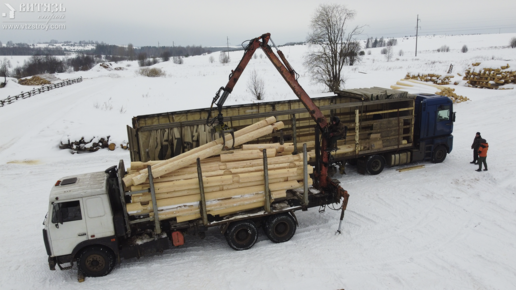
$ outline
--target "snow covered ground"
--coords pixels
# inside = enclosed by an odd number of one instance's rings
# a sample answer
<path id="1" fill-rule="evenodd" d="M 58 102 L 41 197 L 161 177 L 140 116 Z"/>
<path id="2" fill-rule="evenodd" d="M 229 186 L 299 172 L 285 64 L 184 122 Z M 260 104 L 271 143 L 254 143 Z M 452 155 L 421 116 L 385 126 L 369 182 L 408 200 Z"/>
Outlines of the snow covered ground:
<path id="1" fill-rule="evenodd" d="M 231 250 L 217 229 L 211 229 L 205 240 L 188 236 L 186 245 L 154 257 L 125 261 L 107 277 L 89 278 L 82 284 L 76 283 L 76 271 L 49 271 L 41 231 L 51 185 L 62 176 L 103 170 L 123 159 L 127 164 L 130 160 L 128 152 L 118 148 L 113 152 L 102 150 L 95 153 L 74 155 L 58 148 L 59 140 L 69 138 L 110 135 L 117 144 L 127 140 L 125 125 L 131 125 L 132 116 L 169 111 L 208 107 L 218 87 L 226 85 L 228 75 L 241 58 L 242 52 L 231 52 L 231 64 L 224 64 L 209 62 L 209 55 L 185 58 L 183 66 L 168 62 L 154 65 L 166 71 L 167 77 L 149 78 L 139 76 L 137 62 L 121 62 L 113 65 L 124 70 L 107 69 L 97 66 L 89 71 L 55 75 L 61 79 L 84 77 L 83 82 L 15 102 L 0 109 L 0 252 L 2 256 L 0 283 L 2 289 L 57 289 L 62 287 L 89 289 L 144 289 L 148 288 L 217 289 L 516 289 L 516 279 L 516 161 L 514 151 L 516 94 L 515 85 L 506 86 L 514 90 L 491 90 L 454 86 L 457 93 L 472 100 L 456 105 L 455 142 L 453 151 L 442 164 L 423 163 L 423 169 L 400 173 L 391 167 L 377 176 L 361 176 L 350 166 L 345 176 L 339 176 L 342 185 L 351 195 L 343 226 L 343 235 L 335 236 L 340 212 L 328 210 L 321 214 L 315 209 L 298 214 L 299 226 L 293 240 L 282 244 L 273 244 L 263 234 L 251 250 L 240 252 Z M 472 63 L 507 63 L 516 70 L 516 50 L 506 47 L 514 34 L 436 36 L 419 38 L 418 57 L 414 56 L 415 39 L 398 39 L 394 59 L 388 63 L 380 52 L 381 48 L 374 48 L 357 66 L 345 67 L 346 88 L 379 86 L 388 87 L 404 77 L 407 72 L 436 73 L 445 74 L 450 64 L 454 65 L 455 80 Z M 265 101 L 291 99 L 295 96 L 260 50 L 257 59 L 252 60 L 226 104 L 256 102 L 247 90 L 247 79 L 253 69 L 265 80 L 266 93 Z M 308 46 L 289 46 L 281 49 L 301 76 L 300 83 L 312 97 L 325 95 L 324 87 L 311 83 L 301 63 Z M 468 163 L 472 160 L 471 141 L 478 130 L 489 143 L 488 172 L 475 172 L 476 167 Z M 31 88 L 9 82 L 7 87 L 0 90 L 0 100 Z M 426 86 L 415 86 L 410 92 L 435 93 L 436 89 Z M 441 45 L 448 45 L 452 51 L 446 53 L 435 52 Z M 464 43 L 470 48 L 467 54 L 459 52 Z"/>

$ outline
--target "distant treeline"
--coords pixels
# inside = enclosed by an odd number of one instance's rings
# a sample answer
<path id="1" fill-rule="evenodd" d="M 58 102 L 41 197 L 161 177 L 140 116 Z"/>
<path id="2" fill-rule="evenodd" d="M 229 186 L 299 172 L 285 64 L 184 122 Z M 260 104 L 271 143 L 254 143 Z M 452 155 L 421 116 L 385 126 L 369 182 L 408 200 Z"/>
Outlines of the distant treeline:
<path id="1" fill-rule="evenodd" d="M 366 48 L 372 48 L 389 46 L 393 46 L 397 45 L 397 39 L 395 39 L 385 40 L 382 36 L 380 39 L 376 38 L 373 39 L 371 36 L 369 39 L 368 37 L 366 44 Z"/>
<path id="2" fill-rule="evenodd" d="M 123 60 L 136 60 L 139 53 L 144 53 L 149 57 L 160 57 L 165 53 L 171 56 L 181 56 L 185 57 L 199 55 L 216 51 L 227 50 L 221 47 L 216 48 L 197 46 L 175 46 L 171 47 L 163 46 L 144 46 L 136 49 L 131 43 L 127 46 L 120 46 L 100 43 L 95 45 L 94 49 L 80 51 L 80 52 L 88 55 L 92 55 L 101 56 L 99 55 L 111 56 L 116 59 Z M 10 46 L 0 46 L 0 55 L 6 56 L 7 55 L 65 55 L 67 51 L 65 51 L 61 46 L 53 46 L 42 48 L 34 47 L 27 44 L 14 44 Z"/>
<path id="3" fill-rule="evenodd" d="M 0 55 L 6 56 L 7 55 L 25 55 L 23 56 L 30 55 L 65 55 L 65 51 L 60 47 L 35 48 L 27 45 L 27 46 L 4 47 L 0 47 Z"/>

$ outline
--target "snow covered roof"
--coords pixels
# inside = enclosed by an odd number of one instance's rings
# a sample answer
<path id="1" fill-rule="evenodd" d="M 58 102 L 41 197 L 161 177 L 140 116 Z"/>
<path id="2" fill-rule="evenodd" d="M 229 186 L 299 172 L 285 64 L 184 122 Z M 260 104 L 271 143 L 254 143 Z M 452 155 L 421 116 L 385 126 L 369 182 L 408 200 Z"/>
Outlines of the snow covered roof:
<path id="1" fill-rule="evenodd" d="M 60 179 L 59 185 L 52 187 L 50 195 L 50 201 L 55 201 L 57 197 L 59 200 L 68 200 L 97 195 L 107 194 L 106 186 L 107 178 L 107 174 L 103 171 L 99 172 L 89 173 L 64 177 Z"/>

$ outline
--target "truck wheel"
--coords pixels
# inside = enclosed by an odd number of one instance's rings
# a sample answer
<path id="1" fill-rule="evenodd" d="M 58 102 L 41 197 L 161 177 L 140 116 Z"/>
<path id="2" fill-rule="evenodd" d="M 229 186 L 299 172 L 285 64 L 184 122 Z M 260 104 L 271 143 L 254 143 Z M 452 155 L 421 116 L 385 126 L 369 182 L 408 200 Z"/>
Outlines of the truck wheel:
<path id="1" fill-rule="evenodd" d="M 376 175 L 382 172 L 384 168 L 385 164 L 385 160 L 383 156 L 377 155 L 373 155 L 368 158 L 366 166 L 368 173 L 372 175 Z"/>
<path id="2" fill-rule="evenodd" d="M 439 163 L 443 162 L 446 158 L 447 154 L 447 150 L 445 146 L 441 145 L 434 150 L 432 157 L 432 162 L 435 163 Z"/>
<path id="3" fill-rule="evenodd" d="M 79 257 L 78 268 L 85 276 L 90 277 L 97 277 L 104 276 L 110 273 L 114 267 L 115 263 L 115 258 L 111 250 L 105 247 L 101 246 L 94 246 L 85 249 Z"/>
<path id="4" fill-rule="evenodd" d="M 267 236 L 272 242 L 276 243 L 280 243 L 285 242 L 291 239 L 294 235 L 296 231 L 296 224 L 294 220 L 290 215 L 286 214 L 278 214 L 280 215 L 275 215 L 268 218 L 266 222 L 266 226 L 264 229 Z"/>
<path id="5" fill-rule="evenodd" d="M 226 239 L 229 246 L 235 250 L 246 250 L 252 247 L 256 243 L 258 236 L 258 232 L 255 224 L 251 221 L 239 221 L 241 222 L 232 223 L 228 228 L 225 234 Z"/>

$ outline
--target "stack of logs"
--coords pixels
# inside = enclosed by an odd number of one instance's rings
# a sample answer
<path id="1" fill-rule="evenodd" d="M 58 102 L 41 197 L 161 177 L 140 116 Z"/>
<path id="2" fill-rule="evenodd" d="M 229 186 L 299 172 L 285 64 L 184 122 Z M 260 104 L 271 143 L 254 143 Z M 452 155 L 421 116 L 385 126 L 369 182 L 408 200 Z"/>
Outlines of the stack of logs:
<path id="1" fill-rule="evenodd" d="M 455 76 L 451 75 L 447 75 L 443 76 L 438 74 L 431 74 L 433 73 L 427 74 L 415 74 L 407 73 L 407 74 L 404 79 L 412 79 L 421 81 L 426 82 L 431 82 L 437 85 L 446 85 L 450 84 L 451 80 L 449 80 Z"/>
<path id="2" fill-rule="evenodd" d="M 204 145 L 164 161 L 135 162 L 131 163 L 131 167 L 124 179 L 124 183 L 127 189 L 131 191 L 145 190 L 150 187 L 147 166 L 151 166 L 159 216 L 160 220 L 176 218 L 177 222 L 181 222 L 200 218 L 199 202 L 201 198 L 196 162 L 197 158 L 201 159 L 202 176 L 206 202 L 207 214 L 215 216 L 223 216 L 246 210 L 263 207 L 265 202 L 264 185 L 263 150 L 266 150 L 268 169 L 269 187 L 272 200 L 285 197 L 288 189 L 303 188 L 303 159 L 302 154 L 292 155 L 294 144 L 244 144 L 280 129 L 284 126 L 282 122 L 276 122 L 275 117 L 271 117 L 235 132 L 235 146 L 243 145 L 238 150 L 222 151 L 223 147 L 230 148 L 233 144 L 233 138 L 230 134 L 225 136 L 226 143 L 220 138 Z M 153 217 L 153 208 L 151 194 L 147 193 L 132 194 L 131 204 L 127 204 L 127 210 L 130 215 L 138 216 L 148 214 Z M 308 174 L 313 172 L 312 166 L 308 166 Z"/>
<path id="3" fill-rule="evenodd" d="M 30 78 L 20 79 L 18 82 L 18 84 L 23 85 L 28 85 L 33 86 L 42 85 L 51 84 L 51 82 L 38 76 L 34 76 Z"/>
<path id="4" fill-rule="evenodd" d="M 435 93 L 435 94 L 448 97 L 454 102 L 452 103 L 458 103 L 463 102 L 471 100 L 470 99 L 464 96 L 458 95 L 455 93 L 455 89 L 453 88 L 446 87 L 444 88 L 443 88 L 439 91 Z"/>
<path id="5" fill-rule="evenodd" d="M 507 64 L 506 66 L 502 66 L 499 68 L 494 69 L 492 68 L 483 68 L 476 72 L 475 69 L 467 69 L 464 76 L 463 80 L 467 80 L 468 86 L 478 88 L 498 89 L 499 87 L 509 83 L 516 83 L 516 71 L 507 70 L 511 67 Z M 471 66 L 477 66 L 481 63 L 475 63 Z"/>

